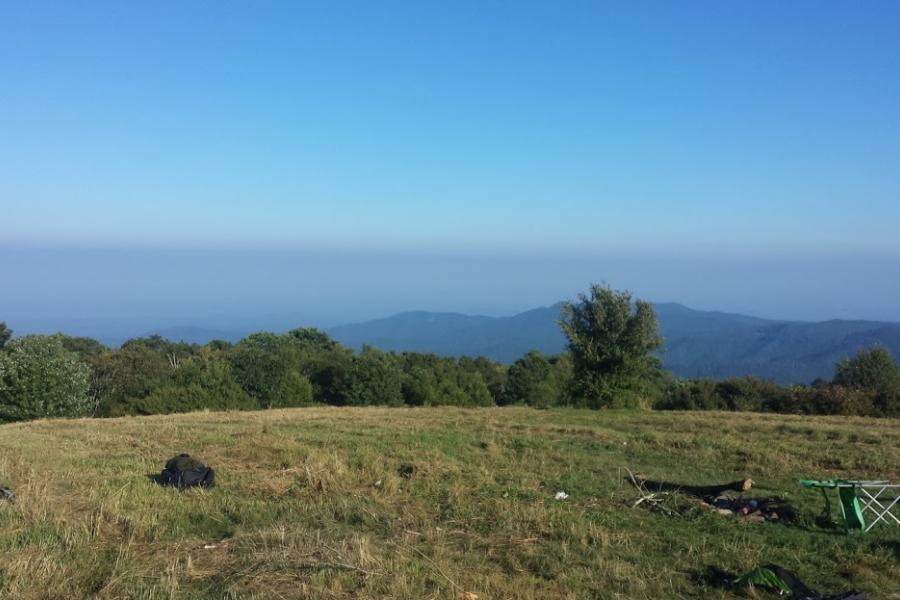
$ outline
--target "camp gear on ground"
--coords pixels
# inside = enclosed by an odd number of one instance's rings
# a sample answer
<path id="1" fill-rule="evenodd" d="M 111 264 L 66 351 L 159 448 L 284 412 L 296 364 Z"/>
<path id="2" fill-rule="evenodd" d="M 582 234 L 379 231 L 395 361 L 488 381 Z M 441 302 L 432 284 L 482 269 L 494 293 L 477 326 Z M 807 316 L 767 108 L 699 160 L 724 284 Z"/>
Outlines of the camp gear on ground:
<path id="1" fill-rule="evenodd" d="M 725 514 L 733 514 L 758 518 L 787 521 L 794 518 L 794 510 L 780 498 L 746 498 L 742 495 L 751 489 L 754 483 L 750 478 L 717 485 L 687 485 L 671 482 L 650 480 L 633 474 L 629 472 L 631 481 L 644 495 L 643 500 L 657 494 L 666 494 L 677 493 L 696 498 L 702 501 L 704 506 L 712 507 Z"/>
<path id="2" fill-rule="evenodd" d="M 12 503 L 16 501 L 16 496 L 15 492 L 11 489 L 6 487 L 0 486 L 0 501 L 4 501 Z"/>
<path id="3" fill-rule="evenodd" d="M 704 498 L 704 502 L 720 510 L 743 516 L 757 515 L 769 520 L 777 520 L 788 521 L 794 518 L 794 512 L 791 506 L 779 498 L 748 498 L 723 495 L 712 498 Z"/>
<path id="4" fill-rule="evenodd" d="M 734 580 L 734 584 L 744 586 L 749 585 L 762 587 L 778 593 L 779 595 L 786 594 L 793 600 L 865 600 L 866 596 L 861 592 L 847 592 L 833 596 L 824 596 L 811 589 L 794 573 L 776 564 L 767 564 L 752 570 Z"/>
<path id="5" fill-rule="evenodd" d="M 834 488 L 837 492 L 844 530 L 870 531 L 878 522 L 900 524 L 900 519 L 893 511 L 900 506 L 900 483 L 895 483 L 885 480 L 800 480 L 801 486 L 812 489 L 821 489 L 825 502 L 825 512 L 830 514 L 830 502 L 826 490 Z M 871 518 L 870 522 L 866 524 L 866 514 Z"/>
<path id="6" fill-rule="evenodd" d="M 180 454 L 167 461 L 164 469 L 161 473 L 159 480 L 160 484 L 172 486 L 182 489 L 189 487 L 200 487 L 209 488 L 214 486 L 215 471 L 205 466 L 201 461 L 186 454 Z"/>

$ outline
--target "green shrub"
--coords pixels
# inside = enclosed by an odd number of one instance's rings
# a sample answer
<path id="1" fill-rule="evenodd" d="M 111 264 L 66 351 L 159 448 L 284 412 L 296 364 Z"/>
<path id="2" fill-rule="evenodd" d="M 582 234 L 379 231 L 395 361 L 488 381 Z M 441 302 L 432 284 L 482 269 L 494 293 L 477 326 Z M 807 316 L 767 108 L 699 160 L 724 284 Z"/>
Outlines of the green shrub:
<path id="1" fill-rule="evenodd" d="M 480 406 L 490 406 L 494 405 L 493 398 L 488 387 L 480 373 L 460 370 L 457 377 L 457 384 L 462 393 L 463 399 L 460 405 L 473 407 Z"/>
<path id="2" fill-rule="evenodd" d="M 240 341 L 232 350 L 230 356 L 231 369 L 238 384 L 264 408 L 296 406 L 298 402 L 312 403 L 311 385 L 307 395 L 304 379 L 298 370 L 300 362 L 299 351 L 293 347 L 289 338 L 269 333 L 255 333 Z"/>
<path id="3" fill-rule="evenodd" d="M 349 397 L 351 386 L 353 382 L 353 357 L 350 351 L 342 347 L 338 347 L 324 351 L 306 351 L 300 353 L 300 373 L 312 382 L 315 401 L 331 405 L 345 405 L 349 403 Z"/>
<path id="4" fill-rule="evenodd" d="M 832 385 L 817 389 L 812 399 L 812 406 L 814 414 L 837 415 L 848 415 L 869 416 L 877 413 L 873 400 L 874 393 L 862 390 L 855 390 L 839 385 Z"/>
<path id="5" fill-rule="evenodd" d="M 840 385 L 822 384 L 815 387 L 793 386 L 783 386 L 775 383 L 748 377 L 730 379 L 722 381 L 704 380 L 679 381 L 672 384 L 655 407 L 664 410 L 719 410 L 768 412 L 788 414 L 813 414 L 879 416 L 890 416 L 898 407 L 896 397 L 865 390 L 855 390 Z"/>
<path id="6" fill-rule="evenodd" d="M 867 390 L 887 394 L 900 390 L 900 368 L 886 347 L 875 346 L 868 349 L 860 350 L 854 358 L 845 357 L 836 367 L 833 383 L 848 388 L 856 390 Z"/>
<path id="7" fill-rule="evenodd" d="M 280 385 L 276 390 L 267 408 L 285 408 L 309 406 L 315 404 L 313 387 L 311 382 L 297 370 L 293 370 L 287 373 L 285 377 L 281 379 Z"/>
<path id="8" fill-rule="evenodd" d="M 89 416 L 96 410 L 96 402 L 89 394 L 89 368 L 79 360 L 76 354 L 65 349 L 59 336 L 27 336 L 8 343 L 0 354 L 0 421 L 12 421 L 42 418 Z"/>
<path id="9" fill-rule="evenodd" d="M 492 399 L 492 404 L 501 404 L 504 391 L 508 381 L 508 368 L 485 357 L 480 356 L 475 358 L 467 357 L 461 357 L 458 362 L 458 367 L 463 371 L 476 373 L 480 375 L 482 380 L 487 387 Z"/>
<path id="10" fill-rule="evenodd" d="M 425 406 L 438 404 L 437 395 L 437 380 L 433 371 L 421 366 L 413 366 L 404 376 L 402 383 L 402 394 L 405 404 L 413 406 Z"/>
<path id="11" fill-rule="evenodd" d="M 570 387 L 572 383 L 572 362 L 568 353 L 553 357 L 548 357 L 537 351 L 532 350 L 512 364 L 508 369 L 507 381 L 502 398 L 502 404 L 524 404 L 544 408 L 566 404 L 570 401 Z"/>
<path id="12" fill-rule="evenodd" d="M 99 414 L 106 416 L 133 414 L 134 410 L 131 405 L 149 395 L 157 388 L 170 382 L 175 370 L 164 354 L 146 345 L 140 344 L 129 344 L 117 350 L 105 352 L 97 359 L 92 378 L 91 388 L 99 403 Z"/>
<path id="13" fill-rule="evenodd" d="M 119 414 L 160 414 L 195 411 L 204 409 L 215 410 L 247 410 L 260 408 L 260 404 L 238 385 L 232 374 L 230 365 L 222 355 L 209 350 L 203 350 L 199 354 L 182 361 L 167 380 L 156 387 L 146 396 L 128 400 L 117 408 Z"/>
<path id="14" fill-rule="evenodd" d="M 402 391 L 403 379 L 403 373 L 395 357 L 391 354 L 366 346 L 359 355 L 353 358 L 352 379 L 348 396 L 348 404 L 360 406 L 371 405 L 378 405 L 397 406 L 402 405 L 404 400 Z"/>

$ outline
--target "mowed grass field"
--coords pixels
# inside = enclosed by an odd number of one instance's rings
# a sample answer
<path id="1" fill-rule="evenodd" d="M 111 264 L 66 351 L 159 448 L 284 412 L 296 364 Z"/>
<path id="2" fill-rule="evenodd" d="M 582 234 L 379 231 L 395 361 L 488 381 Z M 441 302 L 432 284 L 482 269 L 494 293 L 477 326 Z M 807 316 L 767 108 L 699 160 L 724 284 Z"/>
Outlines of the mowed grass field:
<path id="1" fill-rule="evenodd" d="M 873 598 L 900 598 L 900 528 L 891 526 L 849 536 L 817 520 L 823 505 L 821 495 L 801 489 L 796 480 L 805 477 L 900 477 L 900 420 L 743 414 L 557 410 L 425 408 L 310 408 L 246 413 L 210 413 L 101 420 L 42 421 L 0 426 L 0 481 L 18 492 L 17 504 L 0 504 L 0 599 L 465 598 L 765 598 L 766 592 L 725 589 L 707 574 L 710 567 L 736 573 L 773 561 L 793 570 L 819 591 L 865 590 Z M 626 470 L 685 484 L 721 483 L 751 476 L 758 495 L 783 495 L 799 509 L 800 521 L 791 525 L 755 522 L 677 503 L 675 516 L 631 506 L 638 497 Z M 167 458 L 182 451 L 196 455 L 218 471 L 216 489 L 180 492 L 156 485 L 148 476 L 159 472 Z M 416 467 L 412 478 L 400 477 L 397 469 L 406 464 Z M 558 490 L 569 494 L 568 500 L 553 499 Z"/>

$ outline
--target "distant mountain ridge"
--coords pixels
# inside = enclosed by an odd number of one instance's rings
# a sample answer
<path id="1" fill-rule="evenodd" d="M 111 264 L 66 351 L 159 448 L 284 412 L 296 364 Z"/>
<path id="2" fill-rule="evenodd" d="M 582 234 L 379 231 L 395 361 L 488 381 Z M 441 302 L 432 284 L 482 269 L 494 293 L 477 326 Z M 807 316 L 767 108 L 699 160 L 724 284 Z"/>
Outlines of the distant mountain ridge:
<path id="1" fill-rule="evenodd" d="M 863 348 L 878 344 L 886 347 L 900 360 L 900 323 L 857 320 L 833 320 L 818 322 L 774 320 L 723 312 L 695 310 L 676 303 L 654 303 L 664 341 L 663 365 L 678 376 L 719 378 L 750 375 L 783 383 L 809 383 L 818 377 L 830 379 L 837 361 Z M 431 352 L 446 356 L 486 356 L 503 363 L 511 363 L 533 348 L 552 355 L 564 349 L 565 339 L 558 325 L 561 302 L 552 306 L 538 308 L 508 317 L 494 317 L 420 311 L 404 312 L 385 318 L 327 328 L 327 332 L 343 344 L 357 350 L 366 344 L 385 350 Z M 158 326 L 140 323 L 105 323 L 101 320 L 63 322 L 34 320 L 20 326 L 11 322 L 13 330 L 21 334 L 63 331 L 71 335 L 89 336 L 114 348 L 132 337 L 158 334 L 170 340 L 201 344 L 217 339 L 235 343 L 250 333 L 251 322 L 236 324 L 234 329 L 196 326 Z"/>
<path id="2" fill-rule="evenodd" d="M 654 303 L 664 341 L 663 365 L 680 377 L 723 377 L 751 375 L 784 383 L 808 383 L 817 378 L 830 378 L 838 361 L 843 357 L 875 344 L 886 346 L 896 357 L 900 357 L 900 323 L 841 320 L 810 322 L 772 320 L 731 313 L 695 310 L 676 303 Z M 482 355 L 508 364 L 533 348 L 552 355 L 564 349 L 565 338 L 557 325 L 561 303 L 507 317 L 470 316 L 458 313 L 404 312 L 386 318 L 329 328 L 328 332 L 341 343 L 357 349 L 366 344 L 385 350 L 431 352 L 446 356 Z"/>

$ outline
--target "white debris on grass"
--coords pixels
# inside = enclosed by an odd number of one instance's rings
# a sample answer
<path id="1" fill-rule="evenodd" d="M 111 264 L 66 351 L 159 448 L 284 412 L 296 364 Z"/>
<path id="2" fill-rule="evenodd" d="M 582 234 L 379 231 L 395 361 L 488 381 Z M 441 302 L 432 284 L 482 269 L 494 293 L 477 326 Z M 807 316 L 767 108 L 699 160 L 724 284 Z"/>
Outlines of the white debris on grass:
<path id="1" fill-rule="evenodd" d="M 569 496 L 566 492 L 562 491 L 558 491 L 555 496 L 554 498 L 557 500 L 564 500 L 568 498 Z"/>

